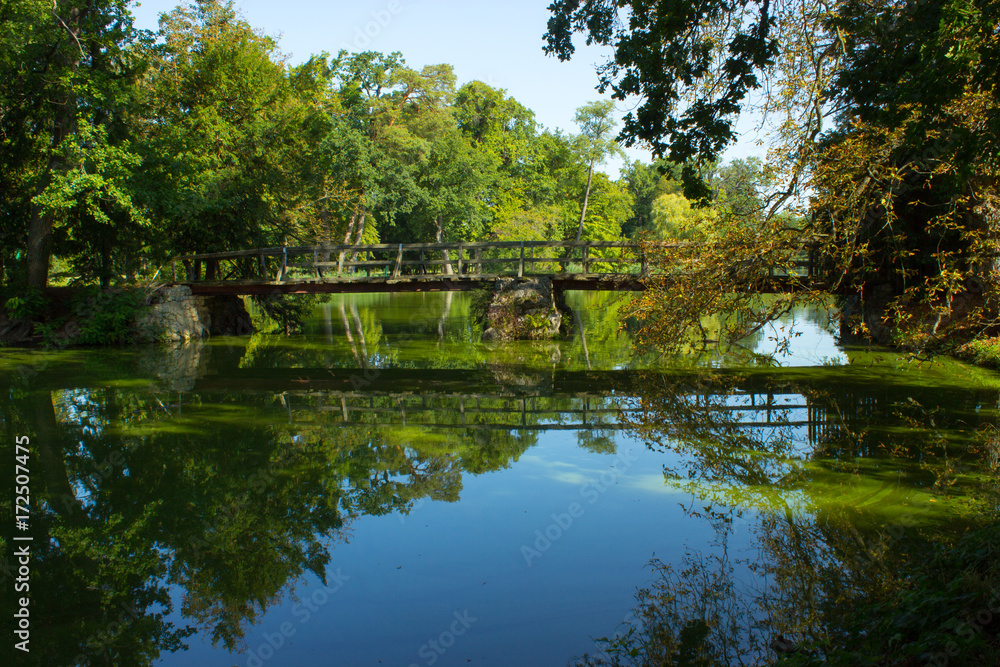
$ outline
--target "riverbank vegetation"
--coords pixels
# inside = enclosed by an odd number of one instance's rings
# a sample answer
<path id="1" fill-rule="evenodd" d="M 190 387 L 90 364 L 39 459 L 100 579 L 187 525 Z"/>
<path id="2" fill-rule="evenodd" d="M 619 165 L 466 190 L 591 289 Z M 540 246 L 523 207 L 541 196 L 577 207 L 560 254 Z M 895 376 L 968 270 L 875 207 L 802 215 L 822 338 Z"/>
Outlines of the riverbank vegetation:
<path id="1" fill-rule="evenodd" d="M 737 340 L 779 317 L 796 303 L 817 303 L 830 292 L 841 296 L 843 331 L 917 351 L 954 351 L 978 363 L 996 364 L 1000 301 L 997 286 L 1000 220 L 1000 112 L 996 91 L 1000 44 L 1000 5 L 989 0 L 794 2 L 694 0 L 686 3 L 556 0 L 551 7 L 547 50 L 563 59 L 572 57 L 574 33 L 615 49 L 614 58 L 599 69 L 601 85 L 620 100 L 639 100 L 620 137 L 628 144 L 651 144 L 657 154 L 681 165 L 685 196 L 701 202 L 711 193 L 703 168 L 736 140 L 736 121 L 747 112 L 772 133 L 755 214 L 730 217 L 707 250 L 658 249 L 658 264 L 685 267 L 671 280 L 656 280 L 638 302 L 645 346 L 678 350 L 694 341 Z M 698 554 L 673 567 L 656 562 L 657 577 L 618 634 L 599 642 L 602 654 L 580 658 L 579 665 L 715 665 L 719 664 L 858 665 L 993 665 L 1000 657 L 997 616 L 996 444 L 994 427 L 987 426 L 975 451 L 987 483 L 953 530 L 886 517 L 869 529 L 817 507 L 811 522 L 799 522 L 792 506 L 763 508 L 761 587 L 744 586 L 722 543 L 722 557 Z M 725 431 L 703 434 L 694 448 L 704 466 L 686 476 L 711 512 L 716 484 L 736 477 L 770 492 L 767 454 L 786 440 L 740 443 L 740 457 L 724 456 Z M 802 252 L 810 252 L 823 269 L 823 285 L 799 280 L 798 291 L 762 304 L 752 290 L 733 289 L 772 267 L 789 270 Z M 948 458 L 948 439 L 939 433 L 914 447 L 931 467 L 941 467 L 933 488 L 946 494 L 960 479 Z M 896 453 L 907 439 L 903 433 L 883 433 L 875 441 Z M 777 451 L 778 483 L 797 477 Z M 831 538 L 841 523 L 852 524 L 851 537 Z M 860 432 L 836 449 L 849 452 L 865 434 Z M 685 449 L 683 441 L 657 439 L 667 450 Z M 732 531 L 733 514 L 717 517 L 723 532 Z M 703 326 L 709 313 L 721 318 L 713 330 Z M 735 498 L 735 506 L 743 508 L 753 498 Z M 946 460 L 932 462 L 942 444 Z M 822 466 L 821 451 L 810 457 Z"/>

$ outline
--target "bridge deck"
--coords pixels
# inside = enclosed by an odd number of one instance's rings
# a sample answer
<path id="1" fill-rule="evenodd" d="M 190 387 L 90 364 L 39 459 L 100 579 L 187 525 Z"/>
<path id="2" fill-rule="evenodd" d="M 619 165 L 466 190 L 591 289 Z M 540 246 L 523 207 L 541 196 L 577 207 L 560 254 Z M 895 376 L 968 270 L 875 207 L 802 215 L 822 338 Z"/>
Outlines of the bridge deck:
<path id="1" fill-rule="evenodd" d="M 548 277 L 559 290 L 639 291 L 645 288 L 644 279 L 651 275 L 643 245 L 629 242 L 569 242 L 517 241 L 513 242 L 295 246 L 190 255 L 176 257 L 171 263 L 173 282 L 189 285 L 195 295 L 236 295 L 384 292 L 465 291 L 504 277 Z M 795 265 L 794 275 L 771 275 L 766 291 L 786 291 L 789 286 L 815 274 L 810 252 Z M 693 244 L 665 244 L 679 249 Z"/>

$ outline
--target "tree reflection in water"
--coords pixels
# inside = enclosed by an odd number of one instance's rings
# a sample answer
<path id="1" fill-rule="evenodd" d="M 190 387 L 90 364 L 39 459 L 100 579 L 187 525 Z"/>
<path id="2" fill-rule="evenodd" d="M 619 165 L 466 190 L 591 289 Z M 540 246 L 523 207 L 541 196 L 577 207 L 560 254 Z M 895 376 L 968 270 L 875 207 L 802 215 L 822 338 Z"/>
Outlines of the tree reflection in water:
<path id="1" fill-rule="evenodd" d="M 230 650 L 242 650 L 245 633 L 271 608 L 288 598 L 307 574 L 322 580 L 336 572 L 335 543 L 348 538 L 351 521 L 357 516 L 407 512 L 421 499 L 456 501 L 462 488 L 462 475 L 503 469 L 534 444 L 545 423 L 559 423 L 563 411 L 588 413 L 594 427 L 616 422 L 614 405 L 604 399 L 515 397 L 527 389 L 476 397 L 400 395 L 375 390 L 347 405 L 346 394 L 301 386 L 297 370 L 279 391 L 245 388 L 201 390 L 196 386 L 207 365 L 186 360 L 173 365 L 196 370 L 192 377 L 172 378 L 186 391 L 169 393 L 158 387 L 118 369 L 110 382 L 41 374 L 32 385 L 6 384 L 0 394 L 3 436 L 11 443 L 19 433 L 32 433 L 35 505 L 32 521 L 37 569 L 31 586 L 46 594 L 34 596 L 32 651 L 21 664 L 152 664 L 163 653 L 181 650 L 195 632 Z M 511 372 L 495 368 L 486 373 L 487 382 L 499 382 Z M 54 383 L 78 388 L 55 390 Z"/>
<path id="2" fill-rule="evenodd" d="M 832 372 L 830 382 L 782 383 L 779 374 L 762 384 L 752 376 L 707 374 L 697 385 L 652 381 L 636 412 L 624 413 L 634 433 L 653 449 L 676 455 L 663 469 L 667 482 L 692 494 L 687 512 L 710 521 L 716 529 L 716 551 L 705 553 L 688 552 L 681 563 L 652 562 L 653 583 L 637 592 L 637 606 L 612 636 L 597 639 L 598 653 L 575 659 L 576 666 L 825 664 L 838 665 L 997 664 L 1000 654 L 997 631 L 1000 620 L 1000 576 L 995 565 L 1000 546 L 1000 531 L 996 526 L 1000 440 L 995 422 L 996 394 L 908 385 L 865 391 Z M 741 558 L 729 554 L 729 538 L 748 517 L 755 546 Z M 778 397 L 802 407 L 781 407 Z"/>

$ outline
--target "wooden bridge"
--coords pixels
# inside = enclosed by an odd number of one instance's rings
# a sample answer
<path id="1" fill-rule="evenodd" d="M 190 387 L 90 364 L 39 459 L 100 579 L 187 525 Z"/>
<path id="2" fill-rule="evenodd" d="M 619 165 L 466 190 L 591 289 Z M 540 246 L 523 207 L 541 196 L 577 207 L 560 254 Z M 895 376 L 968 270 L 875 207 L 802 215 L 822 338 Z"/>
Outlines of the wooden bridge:
<path id="1" fill-rule="evenodd" d="M 649 275 L 650 267 L 642 246 L 633 242 L 508 241 L 510 242 L 288 246 L 237 251 L 185 255 L 174 258 L 171 263 L 173 282 L 189 285 L 193 294 L 210 295 L 238 294 L 463 291 L 507 277 L 527 278 L 544 276 L 550 278 L 556 289 L 573 290 L 639 291 L 644 289 L 643 278 Z M 802 270 L 800 276 L 816 275 L 810 252 L 795 267 Z"/>

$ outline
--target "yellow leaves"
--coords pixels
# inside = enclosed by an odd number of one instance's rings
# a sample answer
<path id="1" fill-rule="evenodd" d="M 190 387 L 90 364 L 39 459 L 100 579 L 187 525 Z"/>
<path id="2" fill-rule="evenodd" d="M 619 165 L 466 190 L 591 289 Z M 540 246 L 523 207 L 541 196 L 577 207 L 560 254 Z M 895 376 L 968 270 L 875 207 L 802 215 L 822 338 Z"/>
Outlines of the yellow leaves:
<path id="1" fill-rule="evenodd" d="M 781 316 L 797 300 L 802 303 L 822 300 L 820 293 L 796 275 L 796 261 L 804 256 L 802 231 L 786 227 L 783 221 L 772 221 L 756 227 L 716 225 L 702 242 L 680 243 L 647 243 L 644 247 L 655 273 L 647 282 L 647 290 L 634 303 L 632 314 L 642 318 L 644 325 L 637 337 L 640 346 L 654 347 L 671 354 L 705 349 L 710 344 L 733 345 L 740 338 Z M 794 298 L 777 298 L 766 307 L 759 300 L 760 294 L 766 290 L 775 272 L 789 282 L 796 282 L 801 289 Z M 682 212 L 686 210 L 680 202 L 668 200 L 662 204 L 673 203 Z"/>
<path id="2" fill-rule="evenodd" d="M 680 194 L 663 194 L 653 202 L 653 229 L 657 238 L 668 241 L 704 241 L 715 237 L 715 226 L 718 221 L 718 213 L 713 209 L 694 209 L 690 201 Z"/>

